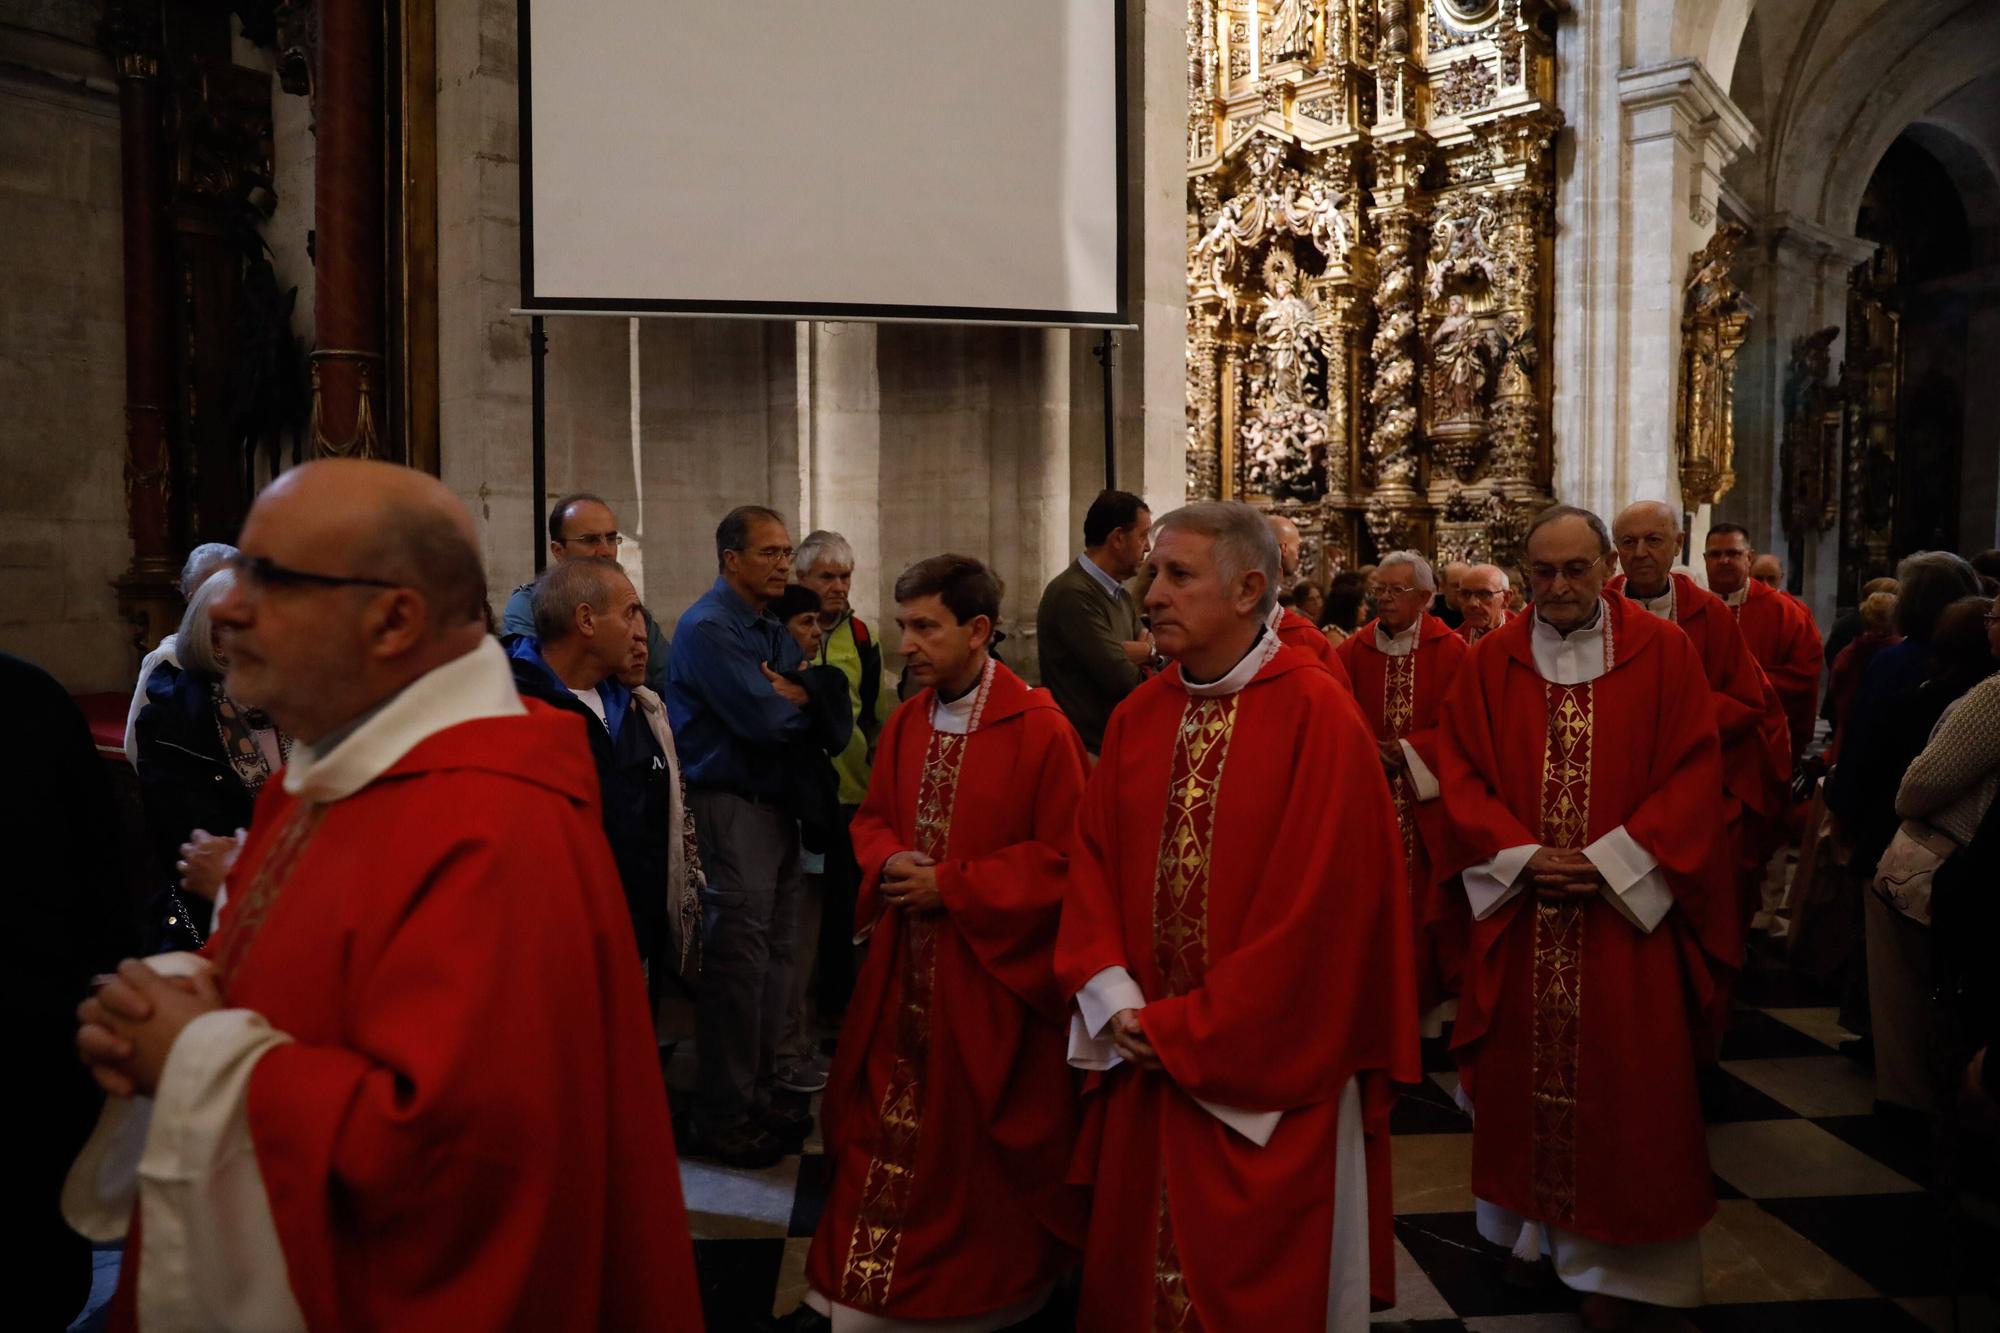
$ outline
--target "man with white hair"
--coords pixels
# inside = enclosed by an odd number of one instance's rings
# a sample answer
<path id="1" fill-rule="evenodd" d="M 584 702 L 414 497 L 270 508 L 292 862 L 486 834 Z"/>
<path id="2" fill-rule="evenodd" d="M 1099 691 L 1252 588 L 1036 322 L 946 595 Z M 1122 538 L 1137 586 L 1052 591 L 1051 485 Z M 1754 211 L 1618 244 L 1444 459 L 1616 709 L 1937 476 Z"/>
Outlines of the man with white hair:
<path id="1" fill-rule="evenodd" d="M 1070 1063 L 1089 1070 L 1085 1112 L 1103 1127 L 1085 1152 L 1096 1192 L 1086 1237 L 1079 1328 L 1366 1329 L 1370 1297 L 1394 1303 L 1386 1136 L 1365 1135 L 1363 1109 L 1385 1110 L 1393 1081 L 1418 1077 L 1413 988 L 1393 815 L 1371 740 L 1348 695 L 1305 655 L 1283 646 L 1267 627 L 1279 572 L 1277 545 L 1261 514 L 1246 504 L 1192 504 L 1159 520 L 1145 602 L 1158 648 L 1177 664 L 1138 687 L 1111 718 L 1079 811 L 1055 962 L 1062 992 L 1072 1000 Z"/>
<path id="2" fill-rule="evenodd" d="M 1560 504 L 1538 515 L 1525 539 L 1534 608 L 1479 645 L 1446 704 L 1438 751 L 1455 860 L 1474 919 L 1452 1047 L 1473 1112 L 1472 1179 L 1480 1234 L 1528 1266 L 1548 1255 L 1559 1280 L 1583 1295 L 1579 1314 L 1592 1330 L 1628 1327 L 1635 1303 L 1688 1308 L 1703 1300 L 1699 1232 L 1717 1207 L 1695 1072 L 1726 1017 L 1738 932 L 1727 882 L 1709 872 L 1722 780 L 1710 691 L 1696 687 L 1703 667 L 1687 636 L 1626 598 L 1602 596 L 1612 559 L 1611 537 L 1598 515 Z"/>
<path id="3" fill-rule="evenodd" d="M 882 651 L 869 626 L 852 609 L 851 595 L 857 562 L 851 543 L 838 531 L 814 530 L 799 543 L 794 560 L 794 580 L 819 595 L 822 636 L 816 665 L 837 667 L 846 678 L 854 725 L 847 746 L 833 758 L 842 822 L 824 855 L 804 854 L 804 894 L 800 904 L 791 988 L 775 1083 L 791 1091 L 810 1094 L 825 1087 L 829 1063 L 818 1053 L 812 1017 L 815 1005 L 831 1017 L 843 1009 L 855 978 L 854 908 L 861 877 L 846 829 L 868 792 L 874 749 L 886 722 L 897 706 L 895 677 L 884 670 Z"/>
<path id="4" fill-rule="evenodd" d="M 1486 634 L 1503 626 L 1510 615 L 1508 604 L 1510 580 L 1506 572 L 1494 564 L 1477 564 L 1469 567 L 1460 580 L 1459 595 L 1462 620 L 1457 632 L 1469 644 L 1475 643 Z"/>
<path id="5" fill-rule="evenodd" d="M 127 759 L 136 767 L 138 761 L 136 723 L 139 713 L 147 701 L 148 679 L 163 666 L 177 672 L 180 666 L 176 633 L 170 632 L 142 660 L 128 714 L 124 743 Z M 195 547 L 188 555 L 178 580 L 178 586 L 184 602 L 192 597 L 197 588 L 213 573 L 224 566 L 236 551 L 236 547 L 223 543 L 205 543 Z"/>
<path id="6" fill-rule="evenodd" d="M 1617 515 L 1611 530 L 1622 572 L 1605 587 L 1682 628 L 1702 658 L 1705 678 L 1714 699 L 1722 757 L 1725 818 L 1718 830 L 1718 862 L 1736 882 L 1745 925 L 1759 906 L 1764 866 L 1782 831 L 1791 773 L 1785 708 L 1721 599 L 1671 567 L 1683 541 L 1678 511 L 1661 501 L 1638 501 Z"/>
<path id="7" fill-rule="evenodd" d="M 1274 603 L 1268 626 L 1286 646 L 1303 650 L 1320 662 L 1351 693 L 1352 685 L 1346 667 L 1338 656 L 1332 643 L 1321 629 L 1292 607 Z M 1280 588 L 1291 588 L 1299 578 L 1302 562 L 1302 534 L 1294 521 L 1282 515 L 1269 515 L 1268 522 L 1280 552 Z"/>
<path id="8" fill-rule="evenodd" d="M 1441 891 L 1434 865 L 1441 857 L 1442 816 L 1437 803 L 1437 726 L 1440 709 L 1467 654 L 1467 645 L 1443 622 L 1425 610 L 1438 586 L 1429 563 L 1418 552 L 1392 551 L 1381 558 L 1369 589 L 1377 617 L 1341 643 L 1338 652 L 1348 669 L 1357 702 L 1377 738 L 1380 764 L 1390 783 L 1408 884 L 1417 962 L 1418 1001 L 1427 1035 L 1438 1035 L 1456 991 L 1466 926 L 1461 898 Z"/>

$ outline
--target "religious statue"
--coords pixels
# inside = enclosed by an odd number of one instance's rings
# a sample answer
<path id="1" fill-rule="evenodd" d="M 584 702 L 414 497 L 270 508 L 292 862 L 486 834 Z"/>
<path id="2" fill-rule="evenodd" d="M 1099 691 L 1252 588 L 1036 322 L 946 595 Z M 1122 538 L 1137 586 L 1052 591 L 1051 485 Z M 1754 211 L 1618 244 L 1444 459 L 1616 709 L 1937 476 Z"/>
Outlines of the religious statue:
<path id="1" fill-rule="evenodd" d="M 1313 12 L 1308 0 L 1280 0 L 1262 35 L 1262 55 L 1270 62 L 1310 54 Z"/>
<path id="2" fill-rule="evenodd" d="M 1320 252 L 1330 260 L 1343 259 L 1353 242 L 1352 230 L 1345 210 L 1349 200 L 1348 195 L 1326 179 L 1316 176 L 1306 183 L 1303 199 L 1294 193 L 1285 199 L 1284 214 L 1286 224 L 1295 231 L 1308 235 Z"/>
<path id="3" fill-rule="evenodd" d="M 1446 316 L 1439 323 L 1430 338 L 1433 373 L 1433 420 L 1440 422 L 1462 422 L 1483 420 L 1483 394 L 1498 348 L 1496 335 L 1485 329 L 1467 309 L 1464 297 L 1455 293 L 1449 298 Z"/>
<path id="4" fill-rule="evenodd" d="M 1533 329 L 1527 326 L 1521 312 L 1509 310 L 1500 319 L 1500 336 L 1497 343 L 1499 369 L 1496 398 L 1532 397 L 1535 391 L 1536 342 Z"/>
<path id="5" fill-rule="evenodd" d="M 1296 293 L 1292 278 L 1282 269 L 1273 276 L 1271 295 L 1256 323 L 1256 334 L 1270 369 L 1270 391 L 1273 401 L 1281 404 L 1305 401 L 1306 358 L 1317 349 L 1319 338 L 1315 314 L 1311 306 Z"/>

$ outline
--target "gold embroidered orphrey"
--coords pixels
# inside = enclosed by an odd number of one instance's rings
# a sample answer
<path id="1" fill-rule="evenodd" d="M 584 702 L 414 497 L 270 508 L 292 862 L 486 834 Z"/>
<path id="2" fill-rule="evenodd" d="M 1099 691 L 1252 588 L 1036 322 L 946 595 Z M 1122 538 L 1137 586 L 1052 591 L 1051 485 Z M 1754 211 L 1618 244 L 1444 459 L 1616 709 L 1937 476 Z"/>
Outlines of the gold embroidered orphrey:
<path id="1" fill-rule="evenodd" d="M 1403 656 L 1387 656 L 1383 701 L 1383 724 L 1389 738 L 1399 740 L 1408 734 L 1414 716 L 1417 645 L 1413 643 L 1411 651 Z M 1415 792 L 1413 783 L 1407 771 L 1398 773 L 1391 785 L 1392 799 L 1397 817 L 1408 886 L 1413 894 L 1416 889 L 1416 830 L 1414 818 Z"/>
<path id="2" fill-rule="evenodd" d="M 1235 720 L 1238 696 L 1190 698 L 1176 736 L 1155 888 L 1153 917 L 1156 960 L 1169 995 L 1183 995 L 1202 983 L 1207 963 L 1207 906 L 1215 813 Z M 1172 1227 L 1163 1167 L 1157 1219 L 1154 1325 L 1158 1333 L 1195 1333 L 1201 1326 L 1188 1295 Z"/>
<path id="3" fill-rule="evenodd" d="M 938 926 L 935 916 L 906 915 L 901 919 L 903 950 L 902 1004 L 898 1008 L 896 1056 L 880 1107 L 880 1141 L 864 1178 L 842 1278 L 841 1303 L 881 1310 L 889 1299 L 922 1131 L 922 1102 L 928 1069 L 929 1023 L 934 984 Z M 944 860 L 965 752 L 977 726 L 994 672 L 989 662 L 968 734 L 949 734 L 933 727 L 919 784 L 914 834 L 915 849 L 936 861 Z"/>
<path id="4" fill-rule="evenodd" d="M 1532 985 L 1533 1027 L 1531 1090 L 1531 1166 L 1533 1201 L 1538 1221 L 1567 1223 L 1575 1213 L 1575 1142 L 1580 1046 L 1583 903 L 1567 899 L 1535 902 Z M 1594 726 L 1594 683 L 1564 685 L 1546 684 L 1548 719 L 1542 789 L 1541 836 L 1544 846 L 1572 851 L 1583 847 L 1588 826 Z"/>
<path id="5" fill-rule="evenodd" d="M 326 805 L 315 802 L 300 802 L 274 837 L 249 886 L 236 901 L 226 929 L 218 931 L 212 942 L 216 980 L 226 993 L 278 897 L 324 819 Z"/>

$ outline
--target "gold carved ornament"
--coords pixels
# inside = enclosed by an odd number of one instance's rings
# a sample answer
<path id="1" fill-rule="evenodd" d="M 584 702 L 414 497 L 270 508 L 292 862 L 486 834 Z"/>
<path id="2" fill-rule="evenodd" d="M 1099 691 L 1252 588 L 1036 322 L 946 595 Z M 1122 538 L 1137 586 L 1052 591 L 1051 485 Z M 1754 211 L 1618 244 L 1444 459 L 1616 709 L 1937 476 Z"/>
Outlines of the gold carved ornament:
<path id="1" fill-rule="evenodd" d="M 1676 432 L 1683 506 L 1690 510 L 1716 502 L 1733 487 L 1733 403 L 1736 354 L 1746 339 L 1750 315 L 1731 272 L 1732 258 L 1748 232 L 1738 224 L 1725 222 L 1690 260 L 1683 293 L 1682 360 L 1676 419 Z"/>

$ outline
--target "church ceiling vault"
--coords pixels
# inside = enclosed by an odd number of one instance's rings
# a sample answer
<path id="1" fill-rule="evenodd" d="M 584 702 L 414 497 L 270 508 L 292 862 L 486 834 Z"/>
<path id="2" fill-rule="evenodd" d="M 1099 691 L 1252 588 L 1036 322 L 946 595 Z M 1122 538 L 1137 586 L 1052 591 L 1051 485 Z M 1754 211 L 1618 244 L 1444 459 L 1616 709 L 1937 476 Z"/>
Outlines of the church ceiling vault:
<path id="1" fill-rule="evenodd" d="M 1553 102 L 1555 67 L 1547 0 L 1188 0 L 1187 455 L 1191 498 L 1239 498 L 1294 518 L 1306 534 L 1308 569 L 1354 565 L 1376 552 L 1412 545 L 1450 556 L 1518 564 L 1525 522 L 1549 497 L 1549 377 L 1538 348 L 1547 346 L 1550 309 L 1551 146 L 1562 119 Z"/>

